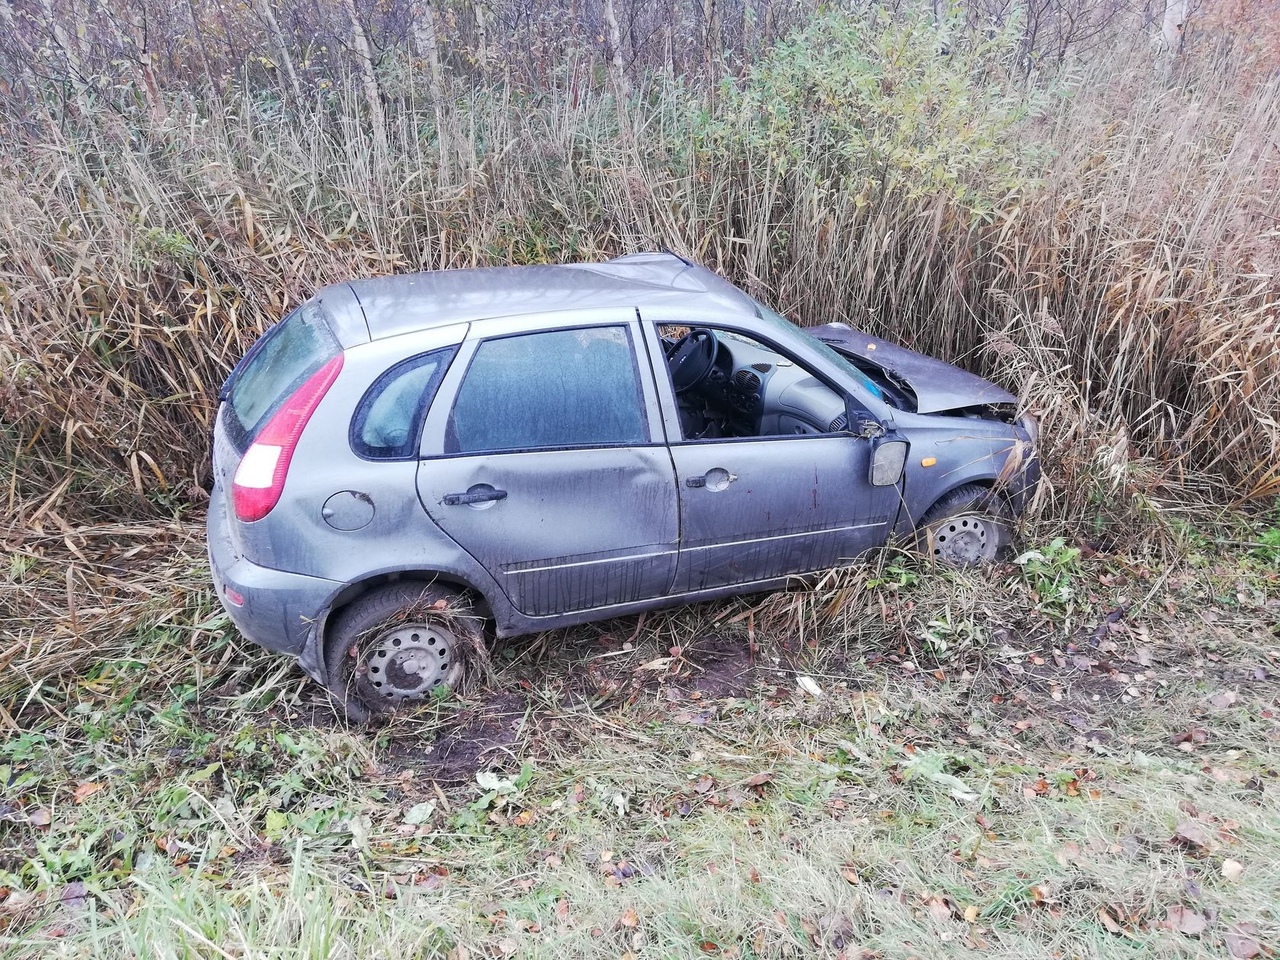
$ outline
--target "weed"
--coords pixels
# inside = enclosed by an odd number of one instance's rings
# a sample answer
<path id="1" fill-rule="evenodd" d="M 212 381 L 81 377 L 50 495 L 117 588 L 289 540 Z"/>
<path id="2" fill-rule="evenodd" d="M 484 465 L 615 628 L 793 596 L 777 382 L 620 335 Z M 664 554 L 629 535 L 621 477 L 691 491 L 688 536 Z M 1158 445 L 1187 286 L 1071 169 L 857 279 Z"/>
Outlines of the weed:
<path id="1" fill-rule="evenodd" d="M 1067 621 L 1076 608 L 1077 590 L 1076 585 L 1080 575 L 1080 548 L 1066 545 L 1063 537 L 1056 537 L 1042 549 L 1026 551 L 1015 559 L 1014 563 L 1021 568 L 1023 578 L 1033 592 L 1039 610 L 1052 619 Z"/>

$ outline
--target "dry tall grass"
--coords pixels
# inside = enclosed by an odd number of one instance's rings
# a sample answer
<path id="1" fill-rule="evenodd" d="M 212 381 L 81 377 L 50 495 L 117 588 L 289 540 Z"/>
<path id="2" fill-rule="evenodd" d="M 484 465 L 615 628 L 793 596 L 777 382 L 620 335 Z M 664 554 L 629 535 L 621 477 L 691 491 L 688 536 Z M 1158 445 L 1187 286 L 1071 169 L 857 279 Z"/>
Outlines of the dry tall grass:
<path id="1" fill-rule="evenodd" d="M 1280 490 L 1280 354 L 1276 352 L 1280 208 L 1275 153 L 1280 131 L 1278 83 L 1248 84 L 1231 73 L 1174 80 L 1142 49 L 1062 78 L 1016 126 L 994 130 L 984 150 L 1026 160 L 1003 180 L 920 193 L 867 176 L 831 180 L 822 162 L 791 164 L 758 143 L 723 150 L 705 129 L 750 123 L 733 97 L 711 98 L 663 78 L 639 89 L 620 117 L 612 96 L 582 84 L 578 70 L 540 94 L 518 94 L 500 83 L 459 92 L 437 113 L 411 63 L 389 89 L 385 129 L 371 130 L 357 80 L 340 78 L 308 104 L 287 108 L 251 92 L 200 101 L 174 97 L 165 117 L 71 114 L 16 123 L 0 150 L 0 392 L 5 512 L 25 526 L 165 516 L 202 497 L 210 420 L 221 378 L 263 328 L 320 285 L 351 276 L 483 264 L 595 258 L 664 245 L 709 264 L 804 322 L 844 319 L 1026 388 L 1028 403 L 1044 415 L 1050 444 L 1077 473 L 1093 474 L 1103 446 L 1112 469 L 1133 457 L 1148 458 L 1162 482 L 1206 477 L 1220 499 L 1269 496 Z M 925 120 L 911 148 L 925 154 L 947 146 Z M 950 93 L 966 104 L 993 81 L 972 77 Z M 969 124 L 990 120 L 975 106 Z M 1006 81 L 1001 97 L 1022 96 Z"/>

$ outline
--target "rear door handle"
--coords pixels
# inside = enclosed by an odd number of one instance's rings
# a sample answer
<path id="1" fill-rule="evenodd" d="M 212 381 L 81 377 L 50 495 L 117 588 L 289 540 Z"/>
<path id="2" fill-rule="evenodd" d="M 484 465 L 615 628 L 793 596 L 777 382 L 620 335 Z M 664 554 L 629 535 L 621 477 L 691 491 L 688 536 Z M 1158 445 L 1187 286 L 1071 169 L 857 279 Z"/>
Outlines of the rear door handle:
<path id="1" fill-rule="evenodd" d="M 471 490 L 463 493 L 456 493 L 446 494 L 443 498 L 443 504 L 449 506 L 466 505 L 503 500 L 507 498 L 508 494 L 505 490 L 494 489 Z"/>

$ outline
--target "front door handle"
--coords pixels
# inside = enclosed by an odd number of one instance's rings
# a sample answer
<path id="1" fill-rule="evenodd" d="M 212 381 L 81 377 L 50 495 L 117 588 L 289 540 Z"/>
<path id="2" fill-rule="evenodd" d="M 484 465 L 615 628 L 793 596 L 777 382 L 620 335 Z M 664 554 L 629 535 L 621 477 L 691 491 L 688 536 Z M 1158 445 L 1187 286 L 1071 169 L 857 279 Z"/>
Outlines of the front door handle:
<path id="1" fill-rule="evenodd" d="M 714 492 L 722 491 L 739 478 L 723 468 L 716 467 L 709 470 L 703 475 L 686 478 L 685 483 L 688 488 L 705 488 Z"/>
<path id="2" fill-rule="evenodd" d="M 474 504 L 505 500 L 508 495 L 507 491 L 491 488 L 473 489 L 466 492 L 446 494 L 443 498 L 444 505 L 453 506 Z"/>

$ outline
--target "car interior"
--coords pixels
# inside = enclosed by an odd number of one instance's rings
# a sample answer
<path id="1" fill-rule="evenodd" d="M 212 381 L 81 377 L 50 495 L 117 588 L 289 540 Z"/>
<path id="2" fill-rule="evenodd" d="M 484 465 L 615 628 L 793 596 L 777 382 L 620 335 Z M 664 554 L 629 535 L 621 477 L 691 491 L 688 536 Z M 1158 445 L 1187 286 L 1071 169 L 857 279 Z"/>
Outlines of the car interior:
<path id="1" fill-rule="evenodd" d="M 848 428 L 844 398 L 801 366 L 769 347 L 739 333 L 702 327 L 665 325 L 658 328 L 678 405 L 683 440 L 831 434 Z"/>

